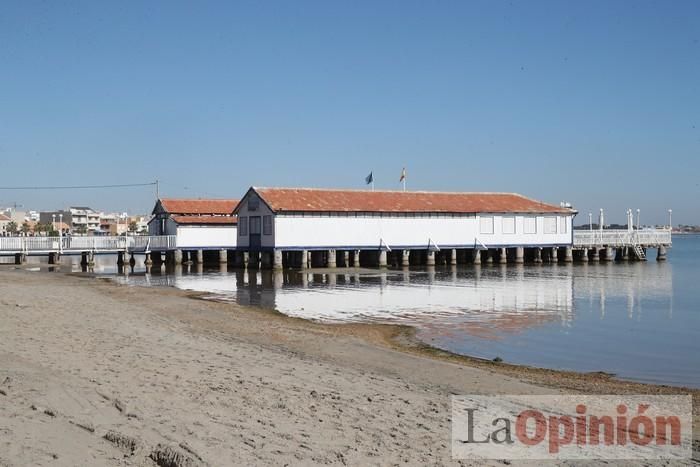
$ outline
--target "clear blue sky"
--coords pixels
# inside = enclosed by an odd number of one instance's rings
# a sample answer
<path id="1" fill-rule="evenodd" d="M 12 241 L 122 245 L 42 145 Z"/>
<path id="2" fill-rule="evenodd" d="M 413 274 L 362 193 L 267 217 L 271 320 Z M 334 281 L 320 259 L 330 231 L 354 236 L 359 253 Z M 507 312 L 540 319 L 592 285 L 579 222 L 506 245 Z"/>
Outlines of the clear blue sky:
<path id="1" fill-rule="evenodd" d="M 363 178 L 373 169 L 377 188 L 398 189 L 401 167 L 407 166 L 409 188 L 433 190 L 514 191 L 551 202 L 570 201 L 582 212 L 578 220 L 584 223 L 588 211 L 605 207 L 610 221 L 623 221 L 626 207 L 642 208 L 642 222 L 666 222 L 668 207 L 674 208 L 674 221 L 700 224 L 700 2 L 586 1 L 383 2 L 375 1 L 145 2 L 3 2 L 0 17 L 0 185 L 128 183 L 160 179 L 162 195 L 196 197 L 240 197 L 248 186 L 302 186 L 363 188 Z M 154 194 L 146 188 L 118 191 L 0 192 L 0 205 L 17 202 L 40 210 L 84 203 L 102 209 L 149 211 Z"/>

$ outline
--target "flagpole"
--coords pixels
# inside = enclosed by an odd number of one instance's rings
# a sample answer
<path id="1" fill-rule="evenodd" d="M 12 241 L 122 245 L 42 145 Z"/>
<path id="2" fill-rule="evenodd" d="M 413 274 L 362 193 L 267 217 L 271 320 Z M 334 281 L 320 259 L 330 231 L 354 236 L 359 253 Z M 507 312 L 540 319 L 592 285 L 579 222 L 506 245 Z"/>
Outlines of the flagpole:
<path id="1" fill-rule="evenodd" d="M 405 176 L 402 181 L 403 185 L 403 190 L 405 193 L 406 189 L 406 181 Z"/>

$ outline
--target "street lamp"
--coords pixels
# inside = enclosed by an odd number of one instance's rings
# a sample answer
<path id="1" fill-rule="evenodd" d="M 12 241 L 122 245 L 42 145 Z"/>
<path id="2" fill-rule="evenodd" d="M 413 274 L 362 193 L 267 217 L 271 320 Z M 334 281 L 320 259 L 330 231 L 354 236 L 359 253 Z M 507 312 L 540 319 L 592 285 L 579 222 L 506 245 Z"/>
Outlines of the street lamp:
<path id="1" fill-rule="evenodd" d="M 637 209 L 637 230 L 641 229 L 640 228 L 640 209 Z"/>
<path id="2" fill-rule="evenodd" d="M 632 209 L 628 208 L 626 213 L 627 215 L 627 229 L 630 233 L 634 230 Z"/>

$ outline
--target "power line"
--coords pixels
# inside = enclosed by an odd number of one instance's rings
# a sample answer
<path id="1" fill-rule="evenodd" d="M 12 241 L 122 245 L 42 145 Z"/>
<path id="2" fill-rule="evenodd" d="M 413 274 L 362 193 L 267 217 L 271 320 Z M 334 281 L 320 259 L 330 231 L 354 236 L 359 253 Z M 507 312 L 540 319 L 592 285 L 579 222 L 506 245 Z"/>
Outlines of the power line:
<path id="1" fill-rule="evenodd" d="M 100 185 L 65 186 L 27 186 L 5 187 L 0 186 L 0 190 L 60 190 L 83 189 L 97 189 L 120 188 L 151 186 L 158 186 L 158 181 L 153 182 L 144 183 L 122 184 Z"/>

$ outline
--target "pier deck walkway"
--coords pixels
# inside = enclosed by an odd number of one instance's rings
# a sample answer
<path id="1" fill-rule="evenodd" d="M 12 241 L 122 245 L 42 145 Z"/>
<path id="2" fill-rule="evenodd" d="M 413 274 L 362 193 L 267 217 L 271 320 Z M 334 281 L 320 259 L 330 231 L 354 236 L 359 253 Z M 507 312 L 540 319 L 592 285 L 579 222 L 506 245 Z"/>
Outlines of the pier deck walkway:
<path id="1" fill-rule="evenodd" d="M 640 260 L 647 260 L 647 249 L 652 248 L 657 249 L 657 260 L 666 260 L 666 251 L 672 244 L 672 232 L 668 227 L 659 229 L 642 229 L 636 230 L 632 229 L 612 230 L 599 229 L 595 230 L 574 230 L 573 247 L 582 261 L 588 261 L 589 251 L 592 252 L 592 259 L 597 261 L 601 250 L 606 260 L 625 259 L 632 255 Z"/>
<path id="2" fill-rule="evenodd" d="M 177 256 L 176 261 L 181 261 L 182 253 L 191 250 L 201 260 L 203 250 L 220 250 L 221 261 L 225 263 L 227 251 L 235 248 L 211 245 L 205 247 L 180 245 L 176 235 L 164 235 L 160 236 L 84 236 L 38 237 L 0 237 L 0 256 L 16 256 L 20 262 L 22 257 L 48 255 L 55 258 L 65 255 L 126 254 L 157 254 L 174 252 Z M 573 235 L 573 244 L 565 247 L 568 251 L 567 261 L 571 260 L 571 252 L 575 251 L 578 257 L 583 261 L 587 261 L 590 256 L 595 262 L 601 252 L 606 260 L 625 259 L 633 255 L 642 260 L 646 259 L 646 250 L 651 247 L 658 250 L 657 259 L 666 259 L 666 249 L 672 245 L 671 229 L 661 229 L 619 230 L 574 230 Z M 556 248 L 550 248 L 552 257 L 556 259 Z M 502 254 L 502 259 L 506 259 L 506 254 Z M 533 248 L 538 251 L 543 248 Z"/>
<path id="3" fill-rule="evenodd" d="M 670 247 L 672 243 L 671 229 L 645 229 L 641 230 L 574 230 L 574 241 L 573 245 L 574 249 L 591 248 L 602 248 L 606 247 L 619 248 L 640 246 L 644 248 L 657 248 L 660 246 Z"/>
<path id="4" fill-rule="evenodd" d="M 147 253 L 151 251 L 170 251 L 177 248 L 176 236 L 170 235 L 168 236 L 72 236 L 50 237 L 0 237 L 0 255 L 45 255 L 53 253 L 58 253 L 63 255 L 78 254 L 89 252 L 100 254 L 125 252 L 132 253 Z"/>
<path id="5" fill-rule="evenodd" d="M 165 235 L 163 236 L 102 236 L 24 237 L 0 237 L 0 255 L 13 255 L 18 253 L 43 255 L 55 252 L 66 254 L 90 251 L 101 253 L 114 253 L 122 251 L 142 253 L 149 251 L 170 251 L 184 246 L 177 245 L 176 235 Z M 575 230 L 573 237 L 573 249 L 594 248 L 604 248 L 608 247 L 617 248 L 640 246 L 644 248 L 657 248 L 661 246 L 669 247 L 672 243 L 671 231 L 667 229 L 647 230 Z"/>

